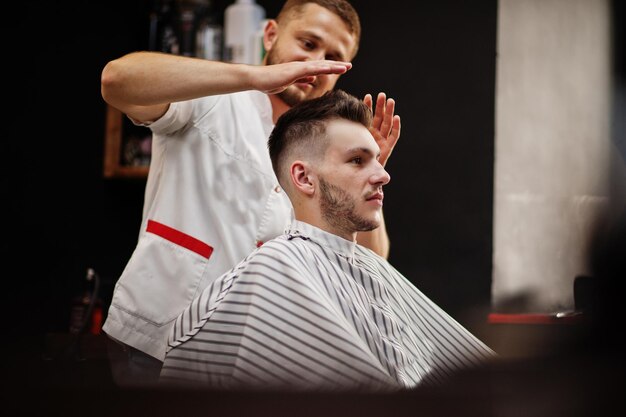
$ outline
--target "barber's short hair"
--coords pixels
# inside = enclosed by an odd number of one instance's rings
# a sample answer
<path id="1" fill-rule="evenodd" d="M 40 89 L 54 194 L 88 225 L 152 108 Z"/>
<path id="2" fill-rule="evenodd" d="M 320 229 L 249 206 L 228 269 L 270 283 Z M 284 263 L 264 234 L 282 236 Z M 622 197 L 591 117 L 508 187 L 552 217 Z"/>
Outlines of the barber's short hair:
<path id="1" fill-rule="evenodd" d="M 283 177 L 286 173 L 289 165 L 292 161 L 288 160 L 289 155 L 293 154 L 295 150 L 303 150 L 306 155 L 312 159 L 318 159 L 324 156 L 329 140 L 326 135 L 326 123 L 331 120 L 341 119 L 355 122 L 369 128 L 372 121 L 372 110 L 362 101 L 340 89 L 329 91 L 320 97 L 301 102 L 287 111 L 279 117 L 268 141 L 269 152 L 273 168 L 280 183 L 285 188 Z"/>
<path id="2" fill-rule="evenodd" d="M 361 26 L 358 14 L 352 5 L 347 0 L 287 0 L 281 9 L 276 19 L 278 23 L 285 22 L 298 17 L 302 12 L 304 6 L 309 3 L 316 4 L 327 9 L 338 16 L 347 26 L 350 32 L 355 37 L 355 45 L 352 57 L 356 56 L 360 41 L 361 33 Z"/>

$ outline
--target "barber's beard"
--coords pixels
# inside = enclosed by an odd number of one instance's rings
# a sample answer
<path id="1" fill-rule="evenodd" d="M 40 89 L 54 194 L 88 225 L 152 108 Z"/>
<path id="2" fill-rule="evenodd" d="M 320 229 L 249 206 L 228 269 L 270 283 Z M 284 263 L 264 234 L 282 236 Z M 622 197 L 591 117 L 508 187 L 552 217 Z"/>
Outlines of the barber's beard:
<path id="1" fill-rule="evenodd" d="M 307 99 L 306 98 L 301 91 L 294 86 L 292 85 L 280 93 L 274 94 L 278 97 L 286 104 L 291 107 L 292 107 Z M 276 48 L 274 48 L 267 52 L 266 64 L 271 65 L 281 63 L 280 58 L 279 60 Z"/>
<path id="2" fill-rule="evenodd" d="M 329 183 L 320 177 L 320 206 L 322 218 L 333 228 L 349 233 L 373 230 L 379 226 L 378 222 L 364 218 L 356 213 L 356 201 L 346 191 L 339 187 Z"/>

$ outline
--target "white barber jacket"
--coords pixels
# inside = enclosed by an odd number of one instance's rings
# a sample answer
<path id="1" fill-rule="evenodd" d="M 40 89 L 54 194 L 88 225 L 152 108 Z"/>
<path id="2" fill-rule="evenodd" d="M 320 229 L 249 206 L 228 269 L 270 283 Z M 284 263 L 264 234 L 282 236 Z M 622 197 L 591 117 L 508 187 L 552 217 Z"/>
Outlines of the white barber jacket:
<path id="1" fill-rule="evenodd" d="M 115 287 L 111 305 L 103 330 L 114 338 L 162 360 L 165 354 L 166 343 L 173 321 L 207 285 L 242 259 L 258 246 L 284 232 L 293 216 L 291 203 L 279 186 L 271 165 L 266 142 L 273 127 L 271 103 L 266 95 L 255 90 L 233 94 L 209 97 L 172 104 L 166 114 L 149 126 L 153 133 L 152 158 L 145 194 L 142 222 L 137 246 Z"/>

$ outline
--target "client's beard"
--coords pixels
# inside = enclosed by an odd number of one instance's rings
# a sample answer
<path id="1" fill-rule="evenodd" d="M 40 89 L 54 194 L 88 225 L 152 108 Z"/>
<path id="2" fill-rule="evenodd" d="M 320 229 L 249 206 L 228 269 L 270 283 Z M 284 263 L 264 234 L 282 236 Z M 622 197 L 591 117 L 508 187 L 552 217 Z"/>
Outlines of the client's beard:
<path id="1" fill-rule="evenodd" d="M 350 233 L 373 230 L 379 226 L 378 222 L 366 219 L 358 215 L 355 210 L 356 204 L 354 200 L 346 191 L 339 187 L 329 183 L 320 177 L 320 207 L 322 217 L 331 227 Z"/>

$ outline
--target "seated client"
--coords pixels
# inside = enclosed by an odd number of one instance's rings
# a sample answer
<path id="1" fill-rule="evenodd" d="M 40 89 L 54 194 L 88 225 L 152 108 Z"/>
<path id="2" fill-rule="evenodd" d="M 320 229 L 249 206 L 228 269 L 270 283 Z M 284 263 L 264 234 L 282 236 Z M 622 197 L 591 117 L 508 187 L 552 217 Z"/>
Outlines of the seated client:
<path id="1" fill-rule="evenodd" d="M 319 98 L 299 103 L 280 117 L 269 139 L 269 148 L 274 171 L 293 205 L 295 220 L 284 234 L 263 244 L 235 267 L 208 286 L 178 318 L 169 339 L 160 381 L 165 383 L 199 385 L 217 389 L 380 390 L 413 388 L 421 384 L 442 382 L 454 372 L 480 364 L 496 355 L 493 351 L 429 299 L 383 258 L 354 242 L 357 232 L 373 230 L 382 222 L 383 187 L 391 178 L 378 160 L 379 147 L 368 129 L 371 123 L 371 110 L 358 99 L 340 90 L 335 90 Z"/>

